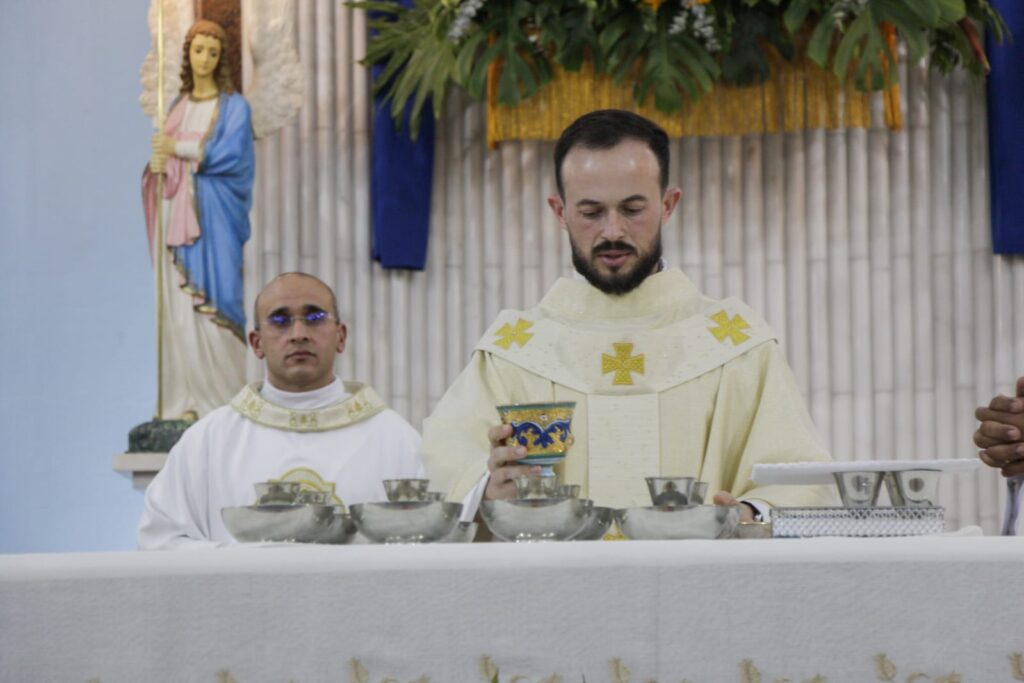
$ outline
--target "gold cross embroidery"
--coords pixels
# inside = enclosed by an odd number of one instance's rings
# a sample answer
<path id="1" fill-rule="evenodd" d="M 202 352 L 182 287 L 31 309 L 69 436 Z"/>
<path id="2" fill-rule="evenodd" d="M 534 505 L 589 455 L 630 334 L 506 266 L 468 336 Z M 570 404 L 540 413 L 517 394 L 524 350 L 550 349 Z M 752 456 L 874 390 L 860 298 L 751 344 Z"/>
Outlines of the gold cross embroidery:
<path id="1" fill-rule="evenodd" d="M 531 327 L 533 323 L 519 317 L 514 327 L 506 322 L 497 332 L 497 339 L 495 339 L 494 344 L 507 350 L 514 343 L 522 347 L 532 338 L 533 334 L 525 331 Z"/>
<path id="2" fill-rule="evenodd" d="M 750 329 L 750 325 L 738 314 L 734 316 L 730 319 L 726 311 L 723 310 L 709 317 L 711 320 L 718 323 L 718 327 L 711 328 L 707 328 L 720 343 L 724 343 L 726 338 L 731 339 L 733 345 L 738 345 L 751 337 L 740 330 Z"/>
<path id="3" fill-rule="evenodd" d="M 633 381 L 631 373 L 635 372 L 640 375 L 644 375 L 644 355 L 631 356 L 633 348 L 633 343 L 612 343 L 616 356 L 611 356 L 602 353 L 602 374 L 615 373 L 612 381 L 612 385 L 632 385 Z"/>

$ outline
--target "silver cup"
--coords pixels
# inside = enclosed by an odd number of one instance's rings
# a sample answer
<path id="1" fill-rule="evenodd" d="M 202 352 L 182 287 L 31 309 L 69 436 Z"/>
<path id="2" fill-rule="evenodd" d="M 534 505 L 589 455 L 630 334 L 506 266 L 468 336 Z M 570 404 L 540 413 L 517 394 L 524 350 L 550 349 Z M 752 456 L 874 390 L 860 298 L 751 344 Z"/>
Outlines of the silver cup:
<path id="1" fill-rule="evenodd" d="M 279 481 L 254 482 L 254 488 L 256 492 L 256 505 L 291 505 L 296 504 L 296 499 L 302 486 L 301 482 Z"/>
<path id="2" fill-rule="evenodd" d="M 885 482 L 892 506 L 898 507 L 930 507 L 935 506 L 937 497 L 939 480 L 941 475 L 941 471 L 928 469 L 912 469 L 914 470 L 893 471 L 885 473 Z"/>
<path id="3" fill-rule="evenodd" d="M 559 498 L 559 487 L 557 475 L 550 475 L 522 475 L 514 477 L 517 493 L 517 498 L 522 500 L 545 499 Z"/>
<path id="4" fill-rule="evenodd" d="M 295 503 L 301 505 L 327 505 L 331 503 L 329 492 L 324 491 L 304 490 L 298 493 L 295 498 Z"/>
<path id="5" fill-rule="evenodd" d="M 386 495 L 389 502 L 416 502 L 426 500 L 426 496 L 429 483 L 428 479 L 389 479 L 383 481 Z"/>
<path id="6" fill-rule="evenodd" d="M 647 477 L 645 479 L 654 506 L 685 506 L 691 504 L 691 493 L 696 480 L 692 477 Z"/>
<path id="7" fill-rule="evenodd" d="M 877 504 L 878 497 L 883 479 L 883 473 L 870 471 L 845 471 L 834 473 L 834 477 L 839 490 L 840 497 L 844 506 L 850 508 L 872 507 Z"/>
<path id="8" fill-rule="evenodd" d="M 435 502 L 445 502 L 446 498 L 446 493 L 437 491 L 427 491 L 424 500 Z"/>
<path id="9" fill-rule="evenodd" d="M 581 486 L 577 484 L 568 484 L 559 486 L 558 491 L 558 497 L 563 498 L 579 498 Z"/>

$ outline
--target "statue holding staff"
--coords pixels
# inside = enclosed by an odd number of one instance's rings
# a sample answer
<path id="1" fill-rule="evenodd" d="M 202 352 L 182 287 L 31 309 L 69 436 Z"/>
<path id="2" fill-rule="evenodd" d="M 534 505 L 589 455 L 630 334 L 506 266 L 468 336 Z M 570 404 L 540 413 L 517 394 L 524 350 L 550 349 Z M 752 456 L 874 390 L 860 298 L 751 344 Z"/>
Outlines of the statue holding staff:
<path id="1" fill-rule="evenodd" d="M 253 129 L 249 104 L 234 88 L 226 55 L 226 35 L 221 25 L 201 19 L 192 25 L 184 39 L 180 93 L 169 109 L 163 129 L 152 136 L 152 156 L 143 176 L 143 195 L 151 252 L 164 260 L 158 295 L 164 321 L 161 327 L 161 391 L 157 419 L 196 418 L 227 402 L 245 384 L 245 360 L 242 249 L 250 234 L 249 213 L 254 175 Z M 153 249 L 158 211 L 163 211 L 164 249 Z M 157 177 L 166 175 L 159 197 Z"/>

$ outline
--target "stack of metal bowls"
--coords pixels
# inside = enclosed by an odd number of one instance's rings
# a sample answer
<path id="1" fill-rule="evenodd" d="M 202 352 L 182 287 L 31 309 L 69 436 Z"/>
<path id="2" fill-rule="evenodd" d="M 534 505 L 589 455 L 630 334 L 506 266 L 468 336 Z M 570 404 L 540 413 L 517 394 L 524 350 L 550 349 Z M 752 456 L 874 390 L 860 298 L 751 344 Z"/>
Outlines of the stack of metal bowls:
<path id="1" fill-rule="evenodd" d="M 241 542 L 288 542 L 341 544 L 348 543 L 356 533 L 356 527 L 343 505 L 330 504 L 331 496 L 328 492 L 306 490 L 297 482 L 268 481 L 255 484 L 257 504 L 250 506 L 226 507 L 221 510 L 221 515 L 226 527 L 235 539 Z"/>
<path id="2" fill-rule="evenodd" d="M 429 479 L 395 479 L 383 481 L 388 501 L 350 505 L 350 512 L 357 528 L 372 543 L 415 543 L 471 541 L 475 533 L 475 526 L 470 524 L 460 525 L 459 520 L 462 510 L 462 504 L 445 502 L 443 493 L 428 491 Z"/>
<path id="3" fill-rule="evenodd" d="M 732 538 L 740 519 L 740 505 L 703 505 L 707 491 L 707 483 L 698 481 L 691 477 L 650 477 L 646 479 L 653 505 L 648 507 L 638 507 L 615 510 L 615 518 L 621 531 L 628 539 L 643 540 L 668 540 Z"/>
<path id="4" fill-rule="evenodd" d="M 481 516 L 495 537 L 503 541 L 524 542 L 578 540 L 596 540 L 602 538 L 612 522 L 612 509 L 594 506 L 591 500 L 579 497 L 580 489 L 579 485 L 560 485 L 556 475 L 516 476 L 517 498 L 510 500 L 486 500 L 481 503 Z"/>

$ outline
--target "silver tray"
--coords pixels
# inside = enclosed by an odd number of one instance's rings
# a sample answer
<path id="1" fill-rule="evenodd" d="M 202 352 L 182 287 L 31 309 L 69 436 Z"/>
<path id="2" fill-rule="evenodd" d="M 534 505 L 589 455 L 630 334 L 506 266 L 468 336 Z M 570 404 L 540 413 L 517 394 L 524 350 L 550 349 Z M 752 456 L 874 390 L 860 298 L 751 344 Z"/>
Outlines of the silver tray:
<path id="1" fill-rule="evenodd" d="M 856 508 L 834 507 L 788 507 L 773 508 L 771 512 L 772 536 L 778 538 L 820 537 L 825 536 L 866 537 L 887 537 L 938 534 L 944 531 L 944 507 L 872 507 Z"/>

